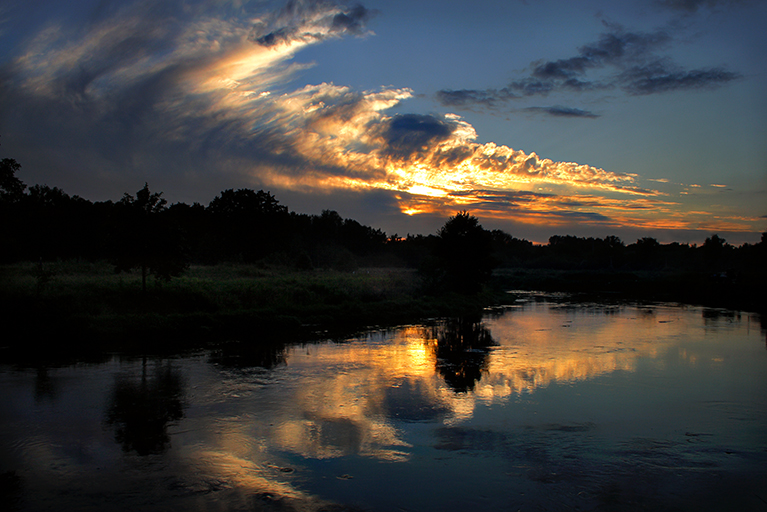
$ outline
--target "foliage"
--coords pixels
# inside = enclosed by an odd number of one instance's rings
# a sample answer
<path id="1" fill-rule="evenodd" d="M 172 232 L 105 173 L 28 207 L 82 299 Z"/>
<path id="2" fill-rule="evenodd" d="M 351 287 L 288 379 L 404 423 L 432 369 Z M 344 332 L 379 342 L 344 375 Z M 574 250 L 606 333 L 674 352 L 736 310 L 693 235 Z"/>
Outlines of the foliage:
<path id="1" fill-rule="evenodd" d="M 0 201 L 12 203 L 19 201 L 22 197 L 26 186 L 15 174 L 21 169 L 21 165 L 13 159 L 5 158 L 0 161 Z"/>
<path id="2" fill-rule="evenodd" d="M 467 212 L 463 211 L 450 218 L 438 232 L 433 259 L 423 267 L 424 274 L 430 282 L 430 286 L 442 286 L 449 290 L 465 293 L 476 293 L 490 277 L 494 264 L 491 253 L 493 236 L 480 225 L 478 219 Z"/>
<path id="3" fill-rule="evenodd" d="M 188 265 L 184 255 L 184 244 L 179 232 L 169 223 L 166 214 L 166 201 L 161 197 L 162 193 L 151 193 L 147 183 L 134 197 L 126 193 L 117 204 L 115 209 L 114 230 L 112 234 L 113 260 L 116 272 L 128 271 L 135 268 L 140 268 L 142 277 L 142 290 L 146 291 L 146 276 L 152 274 L 158 279 L 167 281 L 180 275 Z"/>

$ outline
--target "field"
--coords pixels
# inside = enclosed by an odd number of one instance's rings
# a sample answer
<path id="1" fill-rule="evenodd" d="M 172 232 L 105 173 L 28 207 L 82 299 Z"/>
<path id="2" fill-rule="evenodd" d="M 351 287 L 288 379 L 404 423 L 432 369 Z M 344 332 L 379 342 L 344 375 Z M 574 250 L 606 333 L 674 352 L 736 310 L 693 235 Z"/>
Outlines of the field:
<path id="1" fill-rule="evenodd" d="M 402 268 L 369 268 L 350 272 L 323 270 L 300 271 L 277 266 L 233 264 L 191 267 L 184 275 L 166 282 L 150 281 L 146 293 L 142 293 L 140 273 L 116 274 L 108 263 L 72 262 L 19 264 L 0 266 L 0 308 L 4 321 L 3 352 L 48 354 L 119 350 L 159 351 L 198 347 L 207 344 L 235 341 L 264 344 L 349 335 L 367 328 L 419 322 L 429 318 L 480 314 L 484 308 L 514 301 L 506 290 L 536 290 L 575 293 L 587 299 L 670 301 L 764 312 L 764 275 L 737 280 L 724 276 L 657 272 L 563 271 L 536 269 L 497 269 L 490 285 L 474 296 L 424 290 L 417 270 Z"/>
<path id="2" fill-rule="evenodd" d="M 497 293 L 487 292 L 471 297 L 444 294 L 437 296 L 422 293 L 418 273 L 410 268 L 363 269 L 353 272 L 327 271 L 304 271 L 255 265 L 192 266 L 183 276 L 164 282 L 150 282 L 146 293 L 142 293 L 140 273 L 115 274 L 108 263 L 63 262 L 40 265 L 28 263 L 0 267 L 0 306 L 6 319 L 6 337 L 3 345 L 28 350 L 38 346 L 46 351 L 69 348 L 74 344 L 84 348 L 98 347 L 112 349 L 190 346 L 233 339 L 262 341 L 278 338 L 282 341 L 311 337 L 340 335 L 373 326 L 385 326 L 418 321 L 425 318 L 478 312 L 495 300 Z"/>

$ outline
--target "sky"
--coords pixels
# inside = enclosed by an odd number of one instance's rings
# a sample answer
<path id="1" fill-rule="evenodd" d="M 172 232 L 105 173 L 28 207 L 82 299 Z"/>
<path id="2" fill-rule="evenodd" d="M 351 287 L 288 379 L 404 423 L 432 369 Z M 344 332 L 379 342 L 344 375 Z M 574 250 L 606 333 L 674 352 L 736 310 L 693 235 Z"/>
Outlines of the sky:
<path id="1" fill-rule="evenodd" d="M 732 244 L 758 242 L 767 222 L 767 0 L 511 0 L 485 1 L 371 0 L 353 4 L 329 0 L 252 1 L 244 0 L 4 0 L 0 7 L 0 158 L 15 158 L 22 166 L 19 176 L 27 185 L 44 184 L 93 201 L 116 200 L 148 184 L 170 202 L 207 204 L 224 189 L 266 189 L 292 211 L 316 214 L 327 208 L 393 235 L 434 233 L 451 215 L 467 210 L 486 227 L 543 244 L 553 235 L 618 236 L 628 244 L 646 236 L 663 242 L 701 243 L 715 232 Z"/>

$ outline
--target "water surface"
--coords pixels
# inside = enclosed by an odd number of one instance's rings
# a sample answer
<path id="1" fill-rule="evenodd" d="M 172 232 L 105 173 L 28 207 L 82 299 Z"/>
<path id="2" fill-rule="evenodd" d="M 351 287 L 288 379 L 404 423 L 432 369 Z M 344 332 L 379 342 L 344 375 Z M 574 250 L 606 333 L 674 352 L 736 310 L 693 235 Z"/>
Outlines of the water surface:
<path id="1" fill-rule="evenodd" d="M 0 498 L 20 510 L 477 510 L 767 510 L 767 353 L 765 330 L 757 315 L 672 305 L 641 306 L 574 303 L 531 295 L 509 307 L 475 319 L 457 319 L 368 333 L 352 339 L 246 351 L 246 342 L 174 357 L 127 357 L 115 354 L 95 363 L 0 365 Z"/>

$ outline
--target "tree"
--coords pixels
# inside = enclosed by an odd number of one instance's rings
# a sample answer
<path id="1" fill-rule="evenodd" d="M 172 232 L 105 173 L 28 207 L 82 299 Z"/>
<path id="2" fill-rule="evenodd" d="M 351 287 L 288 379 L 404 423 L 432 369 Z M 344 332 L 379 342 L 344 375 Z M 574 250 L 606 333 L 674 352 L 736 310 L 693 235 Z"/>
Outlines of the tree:
<path id="1" fill-rule="evenodd" d="M 0 201 L 12 203 L 19 201 L 23 196 L 26 186 L 15 174 L 21 169 L 21 165 L 11 158 L 5 158 L 0 161 Z"/>
<path id="2" fill-rule="evenodd" d="M 245 189 L 227 189 L 212 200 L 206 210 L 210 215 L 221 254 L 228 258 L 241 258 L 247 261 L 254 261 L 275 251 L 284 241 L 287 221 L 289 217 L 287 208 L 279 203 L 275 197 L 268 192 Z"/>
<path id="3" fill-rule="evenodd" d="M 707 269 L 716 272 L 720 272 L 724 270 L 728 262 L 728 257 L 733 248 L 730 244 L 726 243 L 726 239 L 719 237 L 716 233 L 705 240 L 704 244 L 699 249 L 703 256 L 704 263 Z"/>
<path id="4" fill-rule="evenodd" d="M 466 293 L 473 293 L 479 291 L 484 283 L 488 280 L 495 265 L 491 255 L 492 245 L 492 235 L 481 226 L 477 218 L 471 215 L 465 210 L 450 218 L 438 232 L 434 258 L 427 272 L 431 278 L 441 280 L 443 285 L 451 290 Z"/>
<path id="5" fill-rule="evenodd" d="M 22 241 L 25 234 L 23 200 L 25 196 L 24 191 L 27 187 L 16 175 L 22 166 L 13 159 L 5 158 L 0 161 L 0 261 L 12 261 L 21 255 L 23 245 Z"/>
<path id="6" fill-rule="evenodd" d="M 146 276 L 152 274 L 157 279 L 168 280 L 181 274 L 188 266 L 185 256 L 184 245 L 180 232 L 172 226 L 166 213 L 166 200 L 161 197 L 162 193 L 151 193 L 147 183 L 144 188 L 138 191 L 135 197 L 126 193 L 116 205 L 115 231 L 113 235 L 113 258 L 116 272 L 128 271 L 134 268 L 140 268 L 142 277 L 142 292 L 146 291 Z"/>

